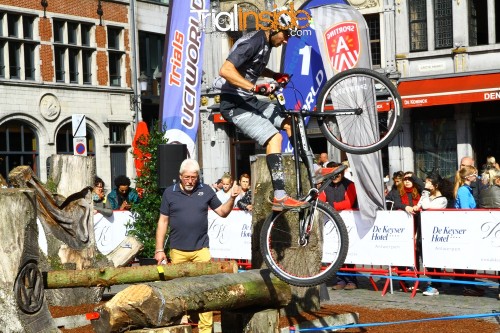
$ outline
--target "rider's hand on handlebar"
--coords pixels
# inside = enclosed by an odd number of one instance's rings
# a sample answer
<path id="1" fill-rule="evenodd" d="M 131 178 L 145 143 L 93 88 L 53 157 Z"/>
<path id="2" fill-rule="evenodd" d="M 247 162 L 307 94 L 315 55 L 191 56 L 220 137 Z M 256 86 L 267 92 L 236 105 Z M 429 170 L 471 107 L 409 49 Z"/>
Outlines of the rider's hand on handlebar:
<path id="1" fill-rule="evenodd" d="M 259 84 L 255 85 L 253 91 L 257 94 L 267 96 L 274 92 L 276 89 L 276 88 L 275 84 L 269 83 L 261 83 L 263 84 Z"/>
<path id="2" fill-rule="evenodd" d="M 282 84 L 287 84 L 290 80 L 290 75 L 285 73 L 275 73 L 273 76 L 273 78 L 277 83 Z"/>

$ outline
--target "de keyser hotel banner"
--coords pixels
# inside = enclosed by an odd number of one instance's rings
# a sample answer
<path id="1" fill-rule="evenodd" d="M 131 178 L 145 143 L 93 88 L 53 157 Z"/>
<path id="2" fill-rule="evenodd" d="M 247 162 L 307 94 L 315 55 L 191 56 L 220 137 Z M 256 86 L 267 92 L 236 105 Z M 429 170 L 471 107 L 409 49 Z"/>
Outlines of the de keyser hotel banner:
<path id="1" fill-rule="evenodd" d="M 466 269 L 500 271 L 500 210 L 438 210 L 421 212 L 422 249 L 423 266 L 433 268 Z M 368 232 L 357 230 L 361 217 L 360 211 L 345 211 L 339 212 L 349 232 L 349 249 L 346 263 L 389 266 L 413 266 L 415 257 L 413 217 L 403 211 L 378 211 L 375 223 Z M 251 259 L 251 225 L 252 217 L 250 213 L 234 209 L 226 219 L 220 217 L 212 211 L 208 210 L 208 232 L 210 240 L 210 251 L 213 258 L 231 259 Z M 127 211 L 115 211 L 112 217 L 105 217 L 100 214 L 93 216 L 97 249 L 105 255 L 111 252 L 127 237 L 127 223 L 133 223 L 133 216 Z M 331 255 L 331 245 L 335 240 L 329 230 L 331 225 L 330 221 L 325 221 L 325 243 L 322 256 L 326 262 Z M 44 238 L 44 233 L 39 233 L 39 243 L 42 251 L 47 252 L 47 242 Z"/>

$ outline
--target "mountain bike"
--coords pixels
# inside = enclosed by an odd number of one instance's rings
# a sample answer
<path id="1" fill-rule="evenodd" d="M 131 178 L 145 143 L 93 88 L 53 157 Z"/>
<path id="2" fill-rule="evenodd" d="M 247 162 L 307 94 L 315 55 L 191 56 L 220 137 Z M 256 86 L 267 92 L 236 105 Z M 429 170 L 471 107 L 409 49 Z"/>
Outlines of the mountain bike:
<path id="1" fill-rule="evenodd" d="M 274 93 L 282 114 L 291 117 L 293 155 L 296 173 L 297 198 L 310 204 L 307 208 L 285 210 L 280 212 L 273 211 L 264 221 L 260 235 L 260 250 L 269 269 L 280 279 L 292 285 L 304 287 L 318 285 L 333 277 L 344 263 L 348 250 L 348 232 L 340 215 L 328 204 L 318 200 L 319 194 L 345 169 L 343 165 L 335 169 L 328 169 L 319 177 L 313 173 L 313 153 L 307 140 L 305 117 L 316 117 L 326 139 L 337 148 L 351 153 L 364 154 L 376 151 L 390 142 L 401 126 L 402 114 L 401 98 L 392 82 L 384 76 L 370 69 L 354 68 L 340 73 L 328 80 L 318 97 L 316 110 L 286 110 L 284 92 L 286 84 L 278 85 Z M 300 160 L 305 164 L 310 190 L 303 196 L 302 182 L 300 170 Z"/>

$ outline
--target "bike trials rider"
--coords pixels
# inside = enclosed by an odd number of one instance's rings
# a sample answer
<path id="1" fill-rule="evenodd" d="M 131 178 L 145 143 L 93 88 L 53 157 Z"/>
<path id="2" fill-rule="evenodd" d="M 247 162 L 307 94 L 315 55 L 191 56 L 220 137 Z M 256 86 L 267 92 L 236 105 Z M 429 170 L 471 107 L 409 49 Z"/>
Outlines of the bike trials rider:
<path id="1" fill-rule="evenodd" d="M 269 95 L 275 90 L 275 86 L 269 83 L 255 84 L 260 76 L 272 78 L 279 83 L 287 83 L 291 77 L 287 74 L 274 72 L 266 67 L 273 47 L 278 47 L 287 42 L 290 37 L 295 31 L 292 27 L 291 17 L 286 13 L 280 12 L 279 23 L 275 29 L 253 31 L 241 37 L 232 48 L 226 60 L 220 68 L 219 75 L 225 79 L 221 89 L 221 100 L 220 107 L 221 113 L 226 120 L 232 123 L 246 135 L 253 139 L 266 148 L 266 162 L 270 172 L 274 191 L 273 210 L 278 211 L 285 209 L 305 207 L 309 203 L 296 200 L 288 196 L 285 190 L 284 171 L 281 152 L 282 137 L 278 129 L 285 129 L 289 138 L 291 134 L 291 126 L 288 118 L 281 116 L 277 105 L 257 99 L 256 94 Z"/>

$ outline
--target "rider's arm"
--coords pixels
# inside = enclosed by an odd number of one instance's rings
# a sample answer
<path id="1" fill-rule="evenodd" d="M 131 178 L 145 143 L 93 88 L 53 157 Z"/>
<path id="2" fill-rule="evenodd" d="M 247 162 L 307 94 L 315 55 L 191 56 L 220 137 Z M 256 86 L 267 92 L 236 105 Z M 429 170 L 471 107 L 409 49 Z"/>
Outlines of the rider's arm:
<path id="1" fill-rule="evenodd" d="M 273 71 L 268 68 L 265 68 L 261 74 L 262 78 L 263 77 L 273 78 L 276 73 L 277 75 L 277 73 Z"/>
<path id="2" fill-rule="evenodd" d="M 234 64 L 227 60 L 226 60 L 220 68 L 219 75 L 225 79 L 234 86 L 236 86 L 249 91 L 253 90 L 254 84 L 246 79 L 239 73 Z"/>

